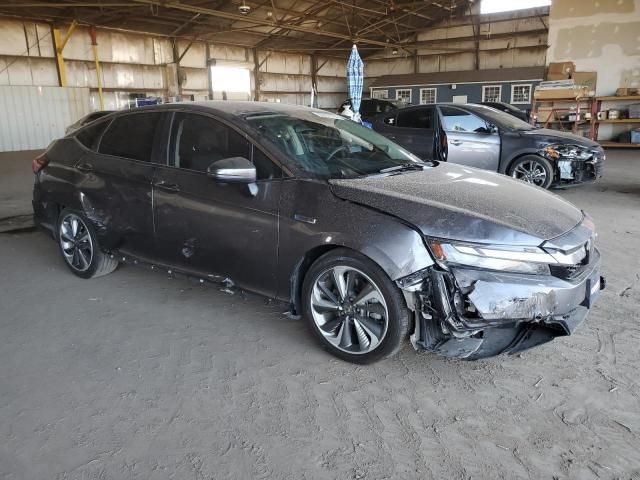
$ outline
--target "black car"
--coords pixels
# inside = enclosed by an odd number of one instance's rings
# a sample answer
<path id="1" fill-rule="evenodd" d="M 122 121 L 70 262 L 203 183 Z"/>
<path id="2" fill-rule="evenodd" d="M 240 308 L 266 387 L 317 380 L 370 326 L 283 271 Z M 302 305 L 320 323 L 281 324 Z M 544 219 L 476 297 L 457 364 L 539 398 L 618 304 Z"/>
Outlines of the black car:
<path id="1" fill-rule="evenodd" d="M 435 159 L 499 172 L 544 188 L 589 182 L 594 181 L 602 175 L 605 157 L 604 150 L 597 142 L 570 133 L 535 127 L 512 116 L 486 106 L 471 104 L 450 104 L 445 103 L 410 107 L 377 116 L 373 122 L 373 128 L 423 159 Z"/>
<path id="2" fill-rule="evenodd" d="M 372 98 L 368 99 L 362 99 L 359 112 L 360 110 L 361 119 L 368 122 L 372 120 L 378 114 L 390 112 L 399 108 L 397 104 L 389 100 L 381 99 L 375 99 Z M 346 106 L 352 108 L 351 100 L 347 98 L 341 105 L 338 112 L 340 113 Z"/>
<path id="3" fill-rule="evenodd" d="M 593 223 L 585 214 L 567 202 L 540 189 L 489 172 L 456 165 L 424 162 L 376 132 L 329 112 L 310 108 L 252 102 L 204 102 L 150 107 L 113 114 L 55 142 L 32 162 L 35 175 L 33 204 L 36 222 L 52 232 L 65 263 L 78 277 L 89 278 L 111 273 L 121 261 L 147 265 L 245 289 L 290 303 L 292 310 L 303 315 L 317 339 L 334 354 L 349 361 L 368 363 L 395 353 L 410 334 L 414 348 L 470 360 L 504 352 L 516 352 L 573 332 L 583 322 L 602 285 Z"/>
<path id="4" fill-rule="evenodd" d="M 526 122 L 528 122 L 529 118 L 528 114 L 526 111 L 507 103 L 503 102 L 482 102 L 479 104 L 484 105 L 509 114 Z"/>

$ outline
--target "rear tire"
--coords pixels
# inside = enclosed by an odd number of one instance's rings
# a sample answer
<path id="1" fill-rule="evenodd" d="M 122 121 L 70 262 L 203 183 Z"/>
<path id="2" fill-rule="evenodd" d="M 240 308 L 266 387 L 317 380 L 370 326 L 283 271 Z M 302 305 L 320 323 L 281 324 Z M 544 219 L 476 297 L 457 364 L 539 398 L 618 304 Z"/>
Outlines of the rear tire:
<path id="1" fill-rule="evenodd" d="M 56 227 L 56 238 L 63 258 L 68 268 L 77 276 L 87 279 L 102 276 L 112 272 L 118 267 L 118 262 L 100 250 L 95 231 L 90 221 L 81 213 L 71 209 L 64 209 L 59 215 Z"/>
<path id="2" fill-rule="evenodd" d="M 305 275 L 302 291 L 302 309 L 309 327 L 322 346 L 336 356 L 347 361 L 360 364 L 368 364 L 389 357 L 398 352 L 408 334 L 409 322 L 409 313 L 402 293 L 379 266 L 365 256 L 347 249 L 335 249 L 318 258 Z"/>
<path id="3" fill-rule="evenodd" d="M 555 171 L 551 163 L 546 159 L 537 155 L 526 155 L 515 160 L 509 168 L 508 175 L 520 180 L 540 187 L 545 189 L 549 188 L 553 181 L 555 176 Z"/>

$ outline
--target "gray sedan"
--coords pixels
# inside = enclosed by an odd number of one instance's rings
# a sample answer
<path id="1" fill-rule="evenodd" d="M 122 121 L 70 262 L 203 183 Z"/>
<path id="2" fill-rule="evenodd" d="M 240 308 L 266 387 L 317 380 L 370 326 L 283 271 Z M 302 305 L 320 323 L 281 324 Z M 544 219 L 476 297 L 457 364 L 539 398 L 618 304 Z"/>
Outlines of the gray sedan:
<path id="1" fill-rule="evenodd" d="M 52 233 L 62 260 L 74 275 L 87 279 L 114 272 L 120 262 L 149 266 L 247 290 L 288 303 L 291 310 L 302 315 L 320 344 L 339 358 L 367 364 L 396 353 L 409 336 L 415 348 L 457 358 L 475 359 L 506 352 L 517 352 L 573 332 L 581 325 L 603 285 L 593 223 L 586 214 L 567 202 L 540 189 L 489 172 L 441 162 L 425 162 L 379 134 L 334 114 L 311 108 L 252 102 L 204 102 L 151 107 L 116 113 L 88 125 L 54 143 L 31 163 L 35 174 L 33 201 L 36 221 Z"/>
<path id="2" fill-rule="evenodd" d="M 537 128 L 513 116 L 490 107 L 472 104 L 433 104 L 405 108 L 377 116 L 373 122 L 373 128 L 423 159 L 435 159 L 499 172 L 544 188 L 596 181 L 602 174 L 605 155 L 599 144 L 584 137 L 561 131 Z"/>

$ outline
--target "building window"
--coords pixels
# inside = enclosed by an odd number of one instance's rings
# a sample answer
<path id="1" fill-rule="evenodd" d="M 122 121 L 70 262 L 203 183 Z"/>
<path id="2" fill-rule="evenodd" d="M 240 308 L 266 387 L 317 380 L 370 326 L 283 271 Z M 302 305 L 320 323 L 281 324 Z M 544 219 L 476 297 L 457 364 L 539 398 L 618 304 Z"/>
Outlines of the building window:
<path id="1" fill-rule="evenodd" d="M 421 88 L 420 91 L 420 104 L 431 104 L 436 103 L 437 93 L 437 88 Z"/>
<path id="2" fill-rule="evenodd" d="M 531 103 L 531 94 L 532 84 L 519 84 L 517 85 L 511 85 L 511 104 L 527 104 Z"/>
<path id="3" fill-rule="evenodd" d="M 372 93 L 372 98 L 377 99 L 387 99 L 388 97 L 388 90 L 384 89 L 386 90 L 373 90 Z"/>
<path id="4" fill-rule="evenodd" d="M 501 85 L 486 85 L 482 87 L 482 102 L 501 102 Z"/>
<path id="5" fill-rule="evenodd" d="M 396 100 L 406 102 L 407 104 L 411 104 L 411 89 L 397 89 L 396 92 Z"/>

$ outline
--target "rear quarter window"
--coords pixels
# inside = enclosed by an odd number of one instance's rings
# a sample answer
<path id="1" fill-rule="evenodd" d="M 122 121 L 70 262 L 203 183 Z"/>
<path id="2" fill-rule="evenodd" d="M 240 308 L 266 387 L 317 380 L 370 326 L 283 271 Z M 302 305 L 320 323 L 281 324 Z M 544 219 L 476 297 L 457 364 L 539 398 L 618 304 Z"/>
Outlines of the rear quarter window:
<path id="1" fill-rule="evenodd" d="M 87 148 L 93 150 L 97 149 L 98 142 L 103 132 L 110 122 L 105 120 L 104 122 L 100 122 L 81 129 L 76 133 L 75 138 L 83 145 Z"/>
<path id="2" fill-rule="evenodd" d="M 150 162 L 152 153 L 156 127 L 161 117 L 162 113 L 158 112 L 151 112 L 147 113 L 137 113 L 116 117 L 102 136 L 99 147 L 99 153 L 143 161 Z"/>

